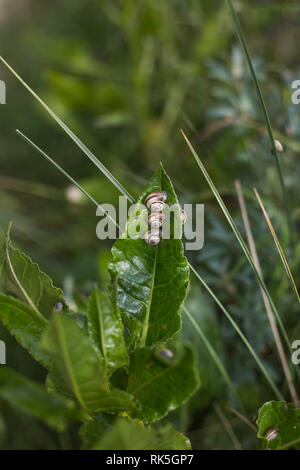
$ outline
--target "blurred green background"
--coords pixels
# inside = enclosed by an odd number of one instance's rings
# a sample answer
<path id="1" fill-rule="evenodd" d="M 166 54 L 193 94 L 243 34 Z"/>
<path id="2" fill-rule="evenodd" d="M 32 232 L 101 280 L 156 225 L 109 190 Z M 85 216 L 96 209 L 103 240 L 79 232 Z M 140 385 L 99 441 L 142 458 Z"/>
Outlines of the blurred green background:
<path id="1" fill-rule="evenodd" d="M 280 155 L 291 207 L 295 246 L 290 250 L 279 180 L 258 101 L 225 1 L 221 0 L 51 0 L 0 0 L 0 53 L 82 140 L 133 195 L 137 195 L 161 160 L 175 185 L 181 202 L 205 203 L 205 244 L 202 251 L 186 253 L 245 332 L 275 380 L 281 385 L 282 376 L 258 285 L 180 133 L 180 127 L 187 133 L 244 234 L 234 183 L 236 179 L 241 180 L 265 278 L 292 337 L 299 337 L 299 311 L 266 225 L 252 191 L 253 186 L 258 188 L 289 257 L 298 284 L 299 278 L 300 246 L 298 236 L 300 218 L 299 198 L 300 107 L 291 104 L 291 82 L 299 77 L 300 7 L 298 1 L 240 0 L 235 3 L 262 88 L 276 137 L 282 142 L 285 151 Z M 117 202 L 118 192 L 1 64 L 0 79 L 5 81 L 7 89 L 7 105 L 0 105 L 0 228 L 3 233 L 13 219 L 12 239 L 64 289 L 68 300 L 88 295 L 95 280 L 105 284 L 107 277 L 106 267 L 111 243 L 97 240 L 95 231 L 97 222 L 94 206 L 78 194 L 63 177 L 16 135 L 15 130 L 20 129 L 68 171 L 100 202 Z M 228 410 L 228 400 L 217 370 L 192 330 L 186 324 L 183 334 L 199 348 L 199 365 L 203 384 L 198 394 L 173 419 L 177 426 L 188 433 L 196 449 L 232 448 L 233 444 L 226 433 L 216 409 L 216 403 L 224 406 L 223 410 L 245 448 L 257 445 L 256 437 Z M 200 290 L 192 284 L 189 299 L 190 308 L 221 355 L 252 417 L 263 402 L 273 397 L 244 347 L 222 315 Z M 0 438 L 3 448 L 57 448 L 60 444 L 56 436 L 43 425 L 9 408 L 0 401 Z M 45 374 L 0 326 L 0 338 L 7 342 L 7 363 L 29 377 L 41 381 Z M 73 446 L 78 446 L 74 431 Z"/>

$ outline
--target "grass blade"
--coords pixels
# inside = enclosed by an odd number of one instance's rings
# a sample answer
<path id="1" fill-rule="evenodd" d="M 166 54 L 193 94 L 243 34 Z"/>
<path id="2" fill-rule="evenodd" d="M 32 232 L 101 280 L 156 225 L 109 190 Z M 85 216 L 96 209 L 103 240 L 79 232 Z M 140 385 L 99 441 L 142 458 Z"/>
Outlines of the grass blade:
<path id="1" fill-rule="evenodd" d="M 192 145 L 182 130 L 181 131 L 198 165 L 211 189 L 221 208 L 240 245 L 259 282 L 264 291 L 267 296 L 273 311 L 275 315 L 284 337 L 288 348 L 290 348 L 290 342 L 287 335 L 285 328 L 281 320 L 279 313 L 261 276 L 255 265 L 254 261 L 238 229 L 225 204 L 222 198 L 213 182 L 210 177 L 207 171 Z"/>
<path id="2" fill-rule="evenodd" d="M 129 201 L 133 202 L 134 201 L 132 197 L 119 182 L 109 171 L 84 144 L 71 130 L 49 107 L 31 88 L 17 73 L 4 59 L 1 55 L 0 60 L 29 92 L 58 124 L 64 131 L 75 143 L 85 154 L 112 183 L 123 195 L 127 197 Z"/>
<path id="3" fill-rule="evenodd" d="M 208 292 L 223 312 L 234 328 L 246 346 L 268 382 L 276 396 L 280 400 L 284 400 L 283 396 L 273 381 L 268 372 L 264 366 L 251 345 L 245 336 L 236 323 L 227 310 L 214 293 L 205 282 L 198 272 L 190 265 L 191 270 Z"/>
<path id="4" fill-rule="evenodd" d="M 203 342 L 208 350 L 210 354 L 221 374 L 225 382 L 242 409 L 244 409 L 240 399 L 230 378 L 224 366 L 217 353 L 209 341 L 206 337 L 200 326 L 196 321 L 188 310 L 184 305 L 182 308 L 188 318 L 194 327 Z"/>
<path id="5" fill-rule="evenodd" d="M 292 242 L 292 225 L 288 202 L 288 198 L 282 172 L 280 161 L 277 150 L 269 117 L 262 93 L 259 85 L 253 64 L 243 35 L 237 15 L 232 4 L 232 0 L 227 0 L 228 5 L 233 22 L 235 26 L 238 37 L 246 57 L 246 58 L 251 74 L 262 110 L 273 153 L 275 157 L 276 165 L 282 190 L 283 195 L 283 199 L 284 205 L 286 209 L 286 214 L 290 231 L 290 237 Z"/>
<path id="6" fill-rule="evenodd" d="M 274 241 L 284 267 L 291 284 L 292 287 L 296 295 L 298 302 L 300 302 L 300 298 L 298 290 L 290 268 L 280 243 L 270 219 L 261 199 L 257 190 L 254 187 L 254 192 L 261 208 L 266 221 L 273 238 Z"/>
<path id="7" fill-rule="evenodd" d="M 285 352 L 282 343 L 275 318 L 271 308 L 271 306 L 267 297 L 261 286 L 260 287 L 262 297 L 275 342 L 276 347 L 284 374 L 286 378 L 291 397 L 295 406 L 299 406 L 299 401 L 297 393 L 289 367 Z M 257 269 L 262 277 L 262 271 L 254 240 L 246 206 L 240 182 L 236 180 L 236 188 L 240 207 L 250 250 Z"/>
<path id="8" fill-rule="evenodd" d="M 115 220 L 103 209 L 101 205 L 97 203 L 97 202 L 88 192 L 84 190 L 81 185 L 74 180 L 67 172 L 50 157 L 41 149 L 19 130 L 16 130 L 17 135 L 24 139 L 26 143 L 27 143 L 31 146 L 39 153 L 56 168 L 73 184 L 92 202 L 98 207 L 100 207 L 104 215 L 105 215 L 115 224 L 118 229 L 120 227 L 119 226 Z"/>

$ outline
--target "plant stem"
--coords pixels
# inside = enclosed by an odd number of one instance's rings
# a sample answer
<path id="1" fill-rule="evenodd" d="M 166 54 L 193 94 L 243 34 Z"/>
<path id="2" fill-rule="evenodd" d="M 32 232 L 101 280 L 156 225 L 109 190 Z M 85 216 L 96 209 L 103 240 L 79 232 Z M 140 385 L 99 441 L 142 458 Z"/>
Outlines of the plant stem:
<path id="1" fill-rule="evenodd" d="M 246 58 L 251 74 L 262 110 L 267 130 L 270 140 L 273 154 L 275 157 L 276 165 L 283 195 L 283 202 L 285 207 L 287 220 L 290 232 L 290 240 L 293 245 L 293 230 L 291 216 L 289 207 L 288 198 L 283 176 L 280 162 L 277 151 L 269 116 L 267 110 L 264 100 L 257 78 L 253 64 L 243 35 L 237 15 L 232 4 L 232 0 L 227 0 L 228 5 L 232 19 L 234 23 L 238 37 L 245 54 Z"/>

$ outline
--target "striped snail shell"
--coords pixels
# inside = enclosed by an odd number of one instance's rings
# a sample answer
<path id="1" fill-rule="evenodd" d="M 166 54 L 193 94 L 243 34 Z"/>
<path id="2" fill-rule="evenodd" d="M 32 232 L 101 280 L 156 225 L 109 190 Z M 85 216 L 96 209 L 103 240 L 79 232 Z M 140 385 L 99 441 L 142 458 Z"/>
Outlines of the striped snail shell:
<path id="1" fill-rule="evenodd" d="M 186 224 L 185 223 L 187 219 L 187 215 L 186 212 L 182 209 L 181 210 L 181 218 L 182 224 Z"/>
<path id="2" fill-rule="evenodd" d="M 151 227 L 151 229 L 159 229 L 162 225 L 164 219 L 164 215 L 160 212 L 152 212 L 148 217 L 148 222 Z"/>
<path id="3" fill-rule="evenodd" d="M 144 236 L 144 239 L 146 243 L 153 246 L 157 245 L 160 241 L 160 231 L 158 230 L 152 230 L 154 229 L 147 231 Z"/>
<path id="4" fill-rule="evenodd" d="M 148 209 L 150 209 L 154 212 L 158 212 L 162 210 L 165 206 L 165 201 L 167 197 L 167 196 L 165 191 L 160 191 L 158 192 L 154 192 L 148 195 L 145 200 L 145 203 Z"/>
<path id="5" fill-rule="evenodd" d="M 265 438 L 268 442 L 273 440 L 277 438 L 278 436 L 278 429 L 273 427 L 274 428 L 270 428 L 266 433 L 264 437 L 265 437 Z"/>

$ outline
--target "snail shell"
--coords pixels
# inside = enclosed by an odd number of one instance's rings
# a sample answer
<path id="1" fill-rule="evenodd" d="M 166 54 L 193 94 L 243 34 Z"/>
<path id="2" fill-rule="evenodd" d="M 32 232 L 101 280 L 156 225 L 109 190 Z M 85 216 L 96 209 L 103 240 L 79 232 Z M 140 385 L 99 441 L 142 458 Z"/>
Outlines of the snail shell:
<path id="1" fill-rule="evenodd" d="M 152 205 L 160 203 L 161 204 L 157 207 L 161 207 L 163 208 L 158 210 L 162 210 L 163 209 L 165 205 L 164 203 L 167 197 L 166 192 L 164 191 L 160 191 L 158 192 L 154 192 L 148 195 L 145 200 L 145 205 L 146 203 L 147 208 L 153 210 Z"/>
<path id="2" fill-rule="evenodd" d="M 182 224 L 186 224 L 185 223 L 187 219 L 187 215 L 186 212 L 182 209 L 181 210 L 181 218 Z"/>
<path id="3" fill-rule="evenodd" d="M 54 305 L 53 310 L 53 312 L 61 312 L 63 310 L 63 306 L 62 302 L 58 302 Z"/>
<path id="4" fill-rule="evenodd" d="M 278 436 L 278 429 L 273 427 L 274 428 L 270 428 L 266 433 L 264 437 L 265 437 L 265 438 L 268 442 L 273 440 L 277 438 Z"/>
<path id="5" fill-rule="evenodd" d="M 144 240 L 145 240 L 147 244 L 154 246 L 158 244 L 160 241 L 160 231 L 158 230 L 150 230 L 146 232 L 144 236 Z"/>
<path id="6" fill-rule="evenodd" d="M 169 359 L 173 358 L 174 355 L 172 351 L 168 349 L 163 349 L 161 350 L 160 350 L 158 354 L 162 357 Z"/>
<path id="7" fill-rule="evenodd" d="M 159 229 L 162 225 L 164 217 L 164 215 L 160 212 L 152 212 L 148 217 L 148 222 L 151 227 L 151 229 Z"/>

